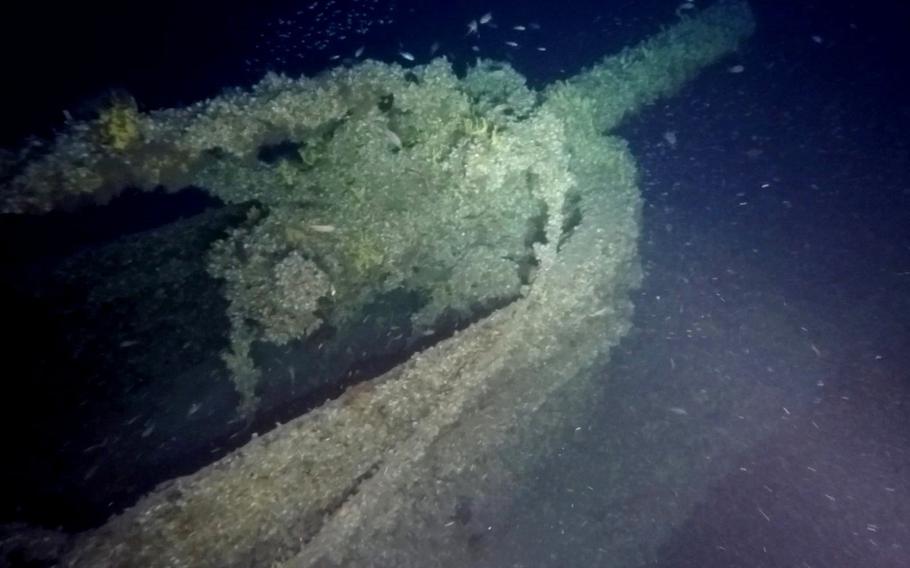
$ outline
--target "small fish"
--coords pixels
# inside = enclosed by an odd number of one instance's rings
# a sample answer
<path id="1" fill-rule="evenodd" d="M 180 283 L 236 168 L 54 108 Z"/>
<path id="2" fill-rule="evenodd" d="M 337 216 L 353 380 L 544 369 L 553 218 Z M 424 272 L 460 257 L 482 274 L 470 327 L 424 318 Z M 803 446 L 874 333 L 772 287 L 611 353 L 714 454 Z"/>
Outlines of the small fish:
<path id="1" fill-rule="evenodd" d="M 684 2 L 678 6 L 675 11 L 675 15 L 680 19 L 683 15 L 683 14 L 687 12 L 695 9 L 695 4 L 692 2 Z"/>
<path id="2" fill-rule="evenodd" d="M 671 407 L 667 409 L 669 412 L 682 416 L 688 415 L 688 413 L 685 408 L 679 407 Z"/>
<path id="3" fill-rule="evenodd" d="M 467 28 L 468 30 L 466 35 L 476 35 L 478 32 L 478 23 L 476 20 L 472 20 L 467 24 Z"/>
<path id="4" fill-rule="evenodd" d="M 399 136 L 393 131 L 387 128 L 385 132 L 387 140 L 397 149 L 400 150 L 402 147 L 402 143 Z"/>
<path id="5" fill-rule="evenodd" d="M 527 28 L 523 25 L 514 25 L 512 29 L 516 31 L 525 31 Z"/>
<path id="6" fill-rule="evenodd" d="M 108 442 L 108 438 L 106 438 L 101 442 L 88 447 L 83 450 L 83 453 L 89 453 L 96 450 L 100 449 L 106 446 Z"/>
<path id="7" fill-rule="evenodd" d="M 96 465 L 91 466 L 86 472 L 83 477 L 83 480 L 88 480 L 94 476 L 98 469 L 100 464 L 94 464 Z"/>
<path id="8" fill-rule="evenodd" d="M 359 46 L 361 47 L 357 48 L 354 54 L 355 58 L 357 58 L 361 57 L 364 52 L 364 46 Z"/>
<path id="9" fill-rule="evenodd" d="M 195 402 L 190 407 L 187 413 L 187 417 L 191 416 L 197 412 L 201 407 L 201 403 Z"/>
<path id="10" fill-rule="evenodd" d="M 512 47 L 519 47 L 519 45 L 517 42 L 511 41 L 504 41 L 505 45 Z"/>
<path id="11" fill-rule="evenodd" d="M 439 49 L 440 45 L 438 41 L 434 41 L 431 45 L 429 49 L 429 53 L 431 56 L 435 54 Z"/>
<path id="12" fill-rule="evenodd" d="M 479 18 L 479 23 L 483 25 L 489 24 L 492 20 L 493 19 L 492 12 L 488 12 Z"/>
<path id="13" fill-rule="evenodd" d="M 414 61 L 415 59 L 414 55 L 409 52 L 405 51 L 400 51 L 399 54 L 402 58 L 408 61 Z"/>
<path id="14" fill-rule="evenodd" d="M 539 46 L 535 49 L 538 51 L 542 52 L 546 52 L 547 50 L 547 48 L 542 46 Z"/>
<path id="15" fill-rule="evenodd" d="M 732 74 L 737 74 L 742 73 L 745 69 L 744 65 L 739 64 L 731 66 L 727 70 L 728 72 Z"/>
<path id="16" fill-rule="evenodd" d="M 335 231 L 335 226 L 330 224 L 312 224 L 307 227 L 311 230 L 318 233 L 330 233 Z"/>
<path id="17" fill-rule="evenodd" d="M 824 41 L 822 37 L 818 35 L 812 35 L 811 37 L 812 41 L 818 44 L 823 44 Z"/>

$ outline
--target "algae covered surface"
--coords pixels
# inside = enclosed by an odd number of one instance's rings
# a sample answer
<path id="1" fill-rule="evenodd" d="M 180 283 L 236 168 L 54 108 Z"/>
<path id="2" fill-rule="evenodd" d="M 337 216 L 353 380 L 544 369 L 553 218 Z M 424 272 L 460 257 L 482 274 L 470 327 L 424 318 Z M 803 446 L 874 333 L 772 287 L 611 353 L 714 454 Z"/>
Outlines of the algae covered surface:
<path id="1" fill-rule="evenodd" d="M 36 213 L 108 200 L 126 187 L 146 190 L 197 187 L 226 203 L 246 205 L 245 215 L 206 251 L 206 270 L 222 285 L 230 328 L 222 360 L 240 397 L 239 413 L 254 415 L 262 382 L 269 379 L 253 349 L 263 344 L 292 349 L 328 330 L 348 329 L 371 316 L 371 306 L 394 293 L 410 296 L 405 324 L 391 331 L 412 347 L 441 331 L 464 327 L 401 365 L 312 412 L 278 428 L 196 474 L 170 482 L 100 528 L 75 538 L 65 564 L 90 566 L 379 565 L 466 565 L 486 515 L 494 516 L 497 508 L 465 503 L 494 502 L 565 429 L 590 400 L 591 376 L 627 329 L 632 307 L 627 295 L 640 281 L 637 250 L 640 205 L 634 161 L 624 142 L 608 133 L 624 117 L 661 96 L 670 95 L 695 73 L 736 48 L 753 30 L 748 4 L 726 0 L 539 93 L 507 64 L 482 60 L 460 78 L 443 57 L 412 68 L 373 61 L 333 69 L 313 78 L 269 75 L 248 91 L 233 91 L 192 106 L 141 113 L 129 99 L 118 99 L 95 120 L 71 123 L 52 144 L 28 148 L 5 166 L 0 209 L 8 213 Z"/>

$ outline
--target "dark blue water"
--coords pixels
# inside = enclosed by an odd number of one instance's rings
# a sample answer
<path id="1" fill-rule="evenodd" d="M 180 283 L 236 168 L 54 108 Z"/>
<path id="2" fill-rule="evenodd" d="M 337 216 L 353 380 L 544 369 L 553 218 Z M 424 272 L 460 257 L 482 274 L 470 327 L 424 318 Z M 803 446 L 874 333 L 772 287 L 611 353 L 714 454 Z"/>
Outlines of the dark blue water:
<path id="1" fill-rule="evenodd" d="M 907 85 L 900 71 L 898 26 L 906 25 L 908 16 L 878 6 L 867 11 L 829 5 L 757 6 L 758 35 L 739 55 L 703 75 L 678 96 L 635 117 L 621 128 L 639 161 L 646 207 L 642 252 L 648 274 L 637 302 L 634 332 L 622 343 L 606 376 L 603 406 L 538 476 L 537 484 L 495 532 L 484 566 L 906 566 L 910 561 L 910 476 L 910 362 L 908 316 L 910 308 L 910 168 Z M 741 75 L 728 72 L 735 63 L 745 66 Z"/>

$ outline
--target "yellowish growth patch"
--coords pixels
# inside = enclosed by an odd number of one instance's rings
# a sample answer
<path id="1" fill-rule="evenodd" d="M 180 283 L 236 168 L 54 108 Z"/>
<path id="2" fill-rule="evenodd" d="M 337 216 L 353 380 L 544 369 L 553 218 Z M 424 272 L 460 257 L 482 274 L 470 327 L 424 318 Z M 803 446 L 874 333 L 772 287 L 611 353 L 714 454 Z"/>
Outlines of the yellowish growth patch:
<path id="1" fill-rule="evenodd" d="M 136 101 L 131 96 L 124 94 L 119 94 L 111 97 L 110 105 L 100 111 L 97 121 L 98 131 L 101 143 L 108 148 L 118 151 L 123 151 L 139 140 L 139 123 L 140 117 Z"/>

